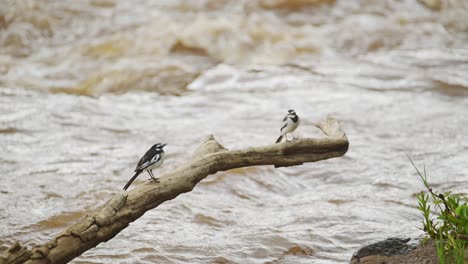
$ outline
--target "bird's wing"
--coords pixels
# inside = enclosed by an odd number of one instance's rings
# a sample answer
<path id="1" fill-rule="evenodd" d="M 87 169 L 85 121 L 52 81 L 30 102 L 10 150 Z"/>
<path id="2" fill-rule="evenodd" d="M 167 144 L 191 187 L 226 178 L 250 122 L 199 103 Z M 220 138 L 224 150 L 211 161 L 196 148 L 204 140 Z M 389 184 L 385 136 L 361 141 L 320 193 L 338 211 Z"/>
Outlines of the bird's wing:
<path id="1" fill-rule="evenodd" d="M 150 149 L 149 149 L 139 161 L 135 170 L 136 171 L 138 170 L 142 170 L 153 164 L 159 160 L 161 159 L 160 151 L 152 148 Z"/>
<path id="2" fill-rule="evenodd" d="M 159 161 L 161 158 L 161 154 L 156 154 L 153 158 L 144 162 L 137 167 L 137 170 L 143 170 Z"/>
<path id="3" fill-rule="evenodd" d="M 287 126 L 287 122 L 284 122 L 283 125 L 280 130 L 281 131 Z"/>
<path id="4" fill-rule="evenodd" d="M 286 115 L 283 119 L 281 125 L 280 131 L 281 131 L 287 126 L 288 122 L 288 115 Z"/>

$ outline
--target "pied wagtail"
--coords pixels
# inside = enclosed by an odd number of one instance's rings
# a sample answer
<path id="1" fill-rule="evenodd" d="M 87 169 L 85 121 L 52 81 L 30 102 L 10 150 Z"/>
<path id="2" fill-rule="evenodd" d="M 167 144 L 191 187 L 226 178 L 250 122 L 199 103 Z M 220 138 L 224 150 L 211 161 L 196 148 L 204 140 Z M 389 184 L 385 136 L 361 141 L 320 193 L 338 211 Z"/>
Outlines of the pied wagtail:
<path id="1" fill-rule="evenodd" d="M 158 168 L 163 162 L 165 158 L 165 153 L 163 147 L 167 145 L 162 143 L 157 143 L 150 148 L 143 156 L 139 161 L 135 169 L 135 173 L 133 177 L 129 180 L 123 189 L 125 191 L 132 183 L 137 177 L 141 173 L 146 170 L 150 176 L 153 181 L 159 182 L 158 178 L 155 178 L 151 170 Z"/>
<path id="2" fill-rule="evenodd" d="M 282 122 L 282 126 L 280 130 L 281 134 L 277 140 L 276 143 L 282 142 L 281 141 L 284 136 L 288 142 L 288 139 L 286 135 L 287 133 L 291 133 L 293 135 L 293 139 L 295 139 L 293 132 L 298 126 L 300 122 L 299 116 L 298 116 L 294 110 L 288 110 L 288 114 L 284 117 Z"/>

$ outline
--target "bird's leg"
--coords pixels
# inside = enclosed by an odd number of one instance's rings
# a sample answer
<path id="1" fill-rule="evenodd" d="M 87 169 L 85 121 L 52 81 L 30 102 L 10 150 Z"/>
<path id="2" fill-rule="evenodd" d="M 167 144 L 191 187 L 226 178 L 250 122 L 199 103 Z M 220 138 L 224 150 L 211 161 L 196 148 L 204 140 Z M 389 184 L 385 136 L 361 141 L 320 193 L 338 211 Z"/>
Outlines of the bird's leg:
<path id="1" fill-rule="evenodd" d="M 153 174 L 152 171 L 153 170 L 147 170 L 147 171 L 153 181 L 155 179 Z"/>
<path id="2" fill-rule="evenodd" d="M 293 140 L 297 139 L 296 138 L 293 133 L 292 131 L 291 133 L 293 137 Z"/>
<path id="3" fill-rule="evenodd" d="M 289 142 L 287 135 L 289 133 L 285 133 L 284 138 L 285 136 L 286 142 Z"/>
<path id="4" fill-rule="evenodd" d="M 159 183 L 160 182 L 158 178 L 154 177 L 152 170 L 148 170 L 149 173 L 150 171 L 151 180 L 157 183 Z"/>

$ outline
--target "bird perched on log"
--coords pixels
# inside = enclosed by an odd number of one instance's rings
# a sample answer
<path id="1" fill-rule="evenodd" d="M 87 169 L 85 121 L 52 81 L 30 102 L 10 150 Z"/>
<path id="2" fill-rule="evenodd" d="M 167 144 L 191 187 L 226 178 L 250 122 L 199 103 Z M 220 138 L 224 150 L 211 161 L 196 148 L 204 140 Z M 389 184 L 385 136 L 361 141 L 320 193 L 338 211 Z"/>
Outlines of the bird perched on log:
<path id="1" fill-rule="evenodd" d="M 153 181 L 159 182 L 159 179 L 154 177 L 152 170 L 157 168 L 162 165 L 165 158 L 165 153 L 163 149 L 167 144 L 157 143 L 152 146 L 143 156 L 139 161 L 135 169 L 135 173 L 133 177 L 129 180 L 123 189 L 125 192 L 128 188 L 137 177 L 141 173 L 146 170 L 150 176 Z"/>
<path id="2" fill-rule="evenodd" d="M 299 117 L 294 110 L 288 110 L 288 114 L 284 117 L 282 122 L 282 126 L 280 130 L 281 134 L 277 140 L 276 143 L 280 143 L 284 136 L 286 139 L 286 141 L 288 141 L 287 137 L 287 133 L 291 133 L 293 135 L 293 139 L 295 139 L 293 132 L 298 126 L 300 122 L 300 118 Z"/>

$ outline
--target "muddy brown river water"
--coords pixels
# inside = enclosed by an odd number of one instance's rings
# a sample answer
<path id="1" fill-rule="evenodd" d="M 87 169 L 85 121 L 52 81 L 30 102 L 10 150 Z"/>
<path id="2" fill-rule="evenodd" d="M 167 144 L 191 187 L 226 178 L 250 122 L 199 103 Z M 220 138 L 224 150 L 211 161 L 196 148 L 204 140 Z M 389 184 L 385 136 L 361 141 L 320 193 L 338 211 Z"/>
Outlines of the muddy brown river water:
<path id="1" fill-rule="evenodd" d="M 350 141 L 349 152 L 343 157 L 295 167 L 275 169 L 271 166 L 238 169 L 209 176 L 192 191 L 164 204 L 149 212 L 111 240 L 75 259 L 72 263 L 347 263 L 354 251 L 364 244 L 391 236 L 422 236 L 415 195 L 424 188 L 406 156 L 411 157 L 419 167 L 426 166 L 430 183 L 439 190 L 468 193 L 468 2 L 463 0 L 429 1 L 268 0 L 248 1 L 148 1 L 99 0 L 63 1 L 1 0 L 0 8 L 0 250 L 4 250 L 15 241 L 31 246 L 45 241 L 121 190 L 141 155 L 155 142 L 167 142 L 167 159 L 160 172 L 170 171 L 186 161 L 203 138 L 212 133 L 226 148 L 235 149 L 271 144 L 277 139 L 280 121 L 287 109 L 294 108 L 303 120 L 295 135 L 302 137 L 322 137 L 321 132 L 311 124 L 331 114 L 340 119 Z M 134 185 L 140 184 L 147 178 L 145 174 Z"/>

